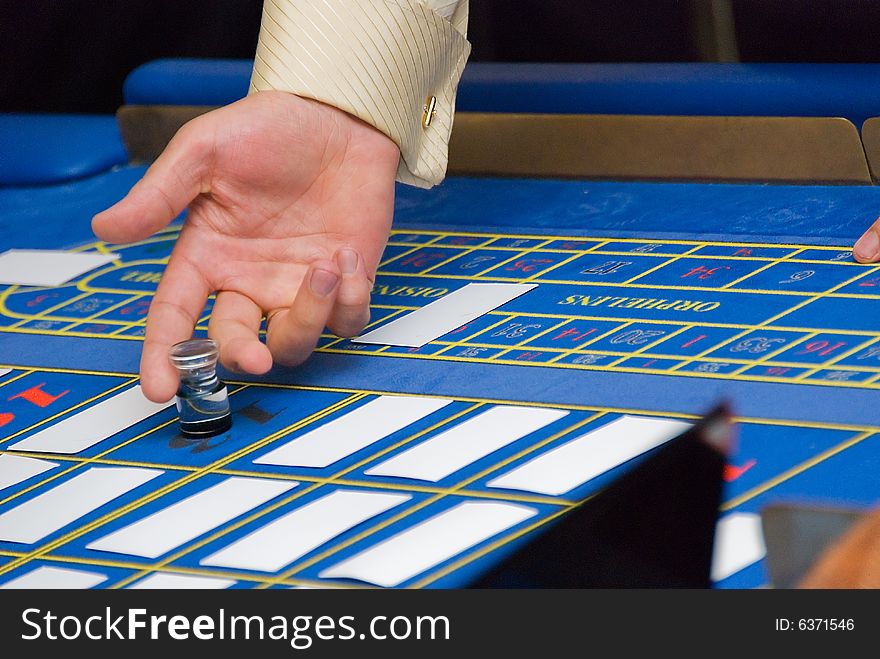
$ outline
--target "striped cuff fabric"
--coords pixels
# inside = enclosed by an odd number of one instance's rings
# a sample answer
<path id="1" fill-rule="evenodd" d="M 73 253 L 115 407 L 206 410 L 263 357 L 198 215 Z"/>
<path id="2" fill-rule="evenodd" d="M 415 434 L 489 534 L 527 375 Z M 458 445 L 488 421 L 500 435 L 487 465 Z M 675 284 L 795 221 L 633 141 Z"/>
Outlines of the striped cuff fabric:
<path id="1" fill-rule="evenodd" d="M 265 0 L 262 21 L 250 91 L 281 90 L 320 101 L 355 115 L 390 137 L 401 148 L 398 181 L 428 188 L 443 180 L 448 160 L 448 142 L 453 124 L 456 90 L 471 47 L 465 36 L 466 8 L 451 22 L 417 0 Z M 422 126 L 426 98 L 437 97 L 436 112 L 429 127 Z"/>

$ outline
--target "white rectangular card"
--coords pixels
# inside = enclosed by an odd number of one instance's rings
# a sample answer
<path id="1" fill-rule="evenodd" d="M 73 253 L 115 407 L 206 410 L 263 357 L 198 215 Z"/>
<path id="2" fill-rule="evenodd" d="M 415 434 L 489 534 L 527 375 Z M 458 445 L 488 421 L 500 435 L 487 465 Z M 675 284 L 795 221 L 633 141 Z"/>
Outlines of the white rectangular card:
<path id="1" fill-rule="evenodd" d="M 617 419 L 542 454 L 514 469 L 488 482 L 488 487 L 520 490 L 555 496 L 561 495 L 590 480 L 666 442 L 689 429 L 692 424 L 666 419 L 626 416 Z"/>
<path id="2" fill-rule="evenodd" d="M 276 572 L 297 559 L 358 524 L 409 500 L 410 495 L 340 489 L 300 507 L 286 514 L 200 561 L 201 565 L 272 572 Z"/>
<path id="3" fill-rule="evenodd" d="M 225 589 L 237 583 L 235 580 L 219 578 L 159 572 L 151 575 L 127 587 L 129 589 Z"/>
<path id="4" fill-rule="evenodd" d="M 46 491 L 0 515 L 0 540 L 22 543 L 34 543 L 75 521 L 85 515 L 164 473 L 160 470 L 122 467 L 93 467 L 69 480 Z"/>
<path id="5" fill-rule="evenodd" d="M 61 454 L 76 454 L 149 417 L 166 408 L 174 405 L 173 401 L 160 404 L 151 402 L 143 395 L 141 387 L 137 385 L 48 427 L 10 446 L 13 450 Z"/>
<path id="6" fill-rule="evenodd" d="M 466 420 L 366 471 L 370 475 L 393 476 L 436 482 L 497 450 L 566 416 L 566 411 L 532 407 L 508 406 L 496 406 Z"/>
<path id="7" fill-rule="evenodd" d="M 352 340 L 352 342 L 412 347 L 420 347 L 477 318 L 538 286 L 534 284 L 471 283 L 423 307 Z"/>
<path id="8" fill-rule="evenodd" d="M 94 541 L 87 545 L 88 549 L 132 555 L 155 559 L 211 530 L 296 487 L 297 482 L 241 477 L 231 477 L 223 481 Z"/>
<path id="9" fill-rule="evenodd" d="M 304 434 L 255 460 L 255 464 L 263 464 L 320 468 L 328 466 L 404 428 L 450 404 L 452 400 L 406 396 L 381 396 Z"/>
<path id="10" fill-rule="evenodd" d="M 471 547 L 536 515 L 537 509 L 516 504 L 478 501 L 466 501 L 395 535 L 336 565 L 322 571 L 319 576 L 323 578 L 349 578 L 387 587 L 394 587 L 451 558 Z"/>
<path id="11" fill-rule="evenodd" d="M 0 457 L 0 490 L 24 481 L 58 466 L 58 463 L 32 458 L 7 454 L 2 454 Z"/>
<path id="12" fill-rule="evenodd" d="M 107 580 L 107 576 L 103 574 L 78 570 L 45 566 L 41 566 L 5 583 L 0 585 L 0 589 L 25 589 L 29 590 L 48 589 L 89 589 Z"/>
<path id="13" fill-rule="evenodd" d="M 11 372 L 11 369 L 5 368 L 0 368 L 0 377 L 2 377 Z"/>
<path id="14" fill-rule="evenodd" d="M 110 263 L 118 258 L 118 254 L 104 254 L 92 252 L 69 252 L 58 250 L 11 249 L 0 254 L 0 284 L 35 286 L 59 286 L 89 271 Z"/>
<path id="15" fill-rule="evenodd" d="M 751 513 L 732 513 L 721 518 L 716 527 L 711 573 L 711 579 L 716 582 L 729 577 L 763 558 L 766 553 L 760 515 Z"/>

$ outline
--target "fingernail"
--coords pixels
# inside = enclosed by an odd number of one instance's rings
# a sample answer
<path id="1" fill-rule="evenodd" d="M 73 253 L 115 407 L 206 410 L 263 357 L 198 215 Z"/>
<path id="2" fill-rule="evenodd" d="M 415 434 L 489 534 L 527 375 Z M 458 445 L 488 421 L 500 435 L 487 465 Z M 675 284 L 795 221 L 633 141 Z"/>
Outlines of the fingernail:
<path id="1" fill-rule="evenodd" d="M 877 231 L 870 229 L 858 240 L 854 247 L 854 252 L 860 260 L 871 261 L 876 261 L 880 256 L 880 238 Z"/>
<path id="2" fill-rule="evenodd" d="M 338 251 L 338 264 L 343 274 L 351 274 L 356 271 L 358 263 L 358 256 L 357 252 L 349 248 L 344 248 Z"/>
<path id="3" fill-rule="evenodd" d="M 339 279 L 338 275 L 329 271 L 320 269 L 316 269 L 311 276 L 310 281 L 311 290 L 317 295 L 323 297 L 329 295 L 335 288 Z"/>

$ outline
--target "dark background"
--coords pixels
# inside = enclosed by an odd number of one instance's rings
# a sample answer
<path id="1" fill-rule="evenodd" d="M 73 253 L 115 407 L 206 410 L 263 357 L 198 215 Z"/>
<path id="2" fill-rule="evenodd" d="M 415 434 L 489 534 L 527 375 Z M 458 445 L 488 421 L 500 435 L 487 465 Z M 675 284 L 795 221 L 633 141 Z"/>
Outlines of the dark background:
<path id="1" fill-rule="evenodd" d="M 473 44 L 472 61 L 634 62 L 725 61 L 762 62 L 880 62 L 880 0 L 472 0 L 469 37 Z M 121 87 L 126 74 L 139 64 L 160 57 L 198 57 L 253 58 L 263 0 L 0 0 L 0 111 L 113 112 L 121 103 Z"/>

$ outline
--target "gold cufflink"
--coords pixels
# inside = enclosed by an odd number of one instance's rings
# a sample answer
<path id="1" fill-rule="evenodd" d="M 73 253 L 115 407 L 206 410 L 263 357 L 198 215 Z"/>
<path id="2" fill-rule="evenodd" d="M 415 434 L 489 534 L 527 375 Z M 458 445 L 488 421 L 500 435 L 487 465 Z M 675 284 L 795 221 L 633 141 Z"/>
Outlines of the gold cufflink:
<path id="1" fill-rule="evenodd" d="M 437 100 L 435 96 L 429 96 L 426 100 L 424 107 L 424 112 L 422 122 L 423 128 L 429 128 L 436 113 Z"/>

